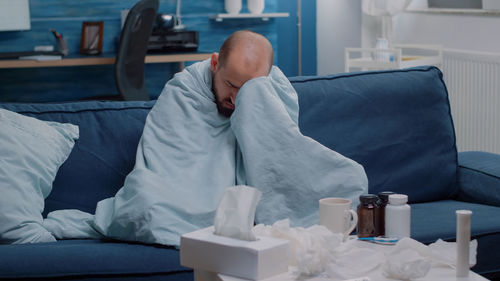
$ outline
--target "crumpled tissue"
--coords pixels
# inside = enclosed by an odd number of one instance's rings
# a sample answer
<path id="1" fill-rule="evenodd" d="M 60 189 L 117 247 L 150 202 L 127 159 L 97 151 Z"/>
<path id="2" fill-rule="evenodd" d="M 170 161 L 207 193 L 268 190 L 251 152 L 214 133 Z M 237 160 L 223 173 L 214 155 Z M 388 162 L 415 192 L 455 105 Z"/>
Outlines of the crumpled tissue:
<path id="1" fill-rule="evenodd" d="M 314 225 L 308 228 L 298 227 L 290 227 L 290 223 L 289 219 L 285 219 L 276 222 L 272 225 L 257 224 L 254 228 L 254 233 L 259 236 L 269 236 L 277 238 L 286 239 L 290 241 L 290 260 L 289 265 L 297 267 L 299 272 L 304 275 L 314 275 L 323 272 L 328 261 L 328 257 L 332 254 L 329 252 L 341 244 L 343 238 L 343 234 L 333 233 L 323 226 L 319 225 Z"/>
<path id="2" fill-rule="evenodd" d="M 456 263 L 456 243 L 446 242 L 439 239 L 434 243 L 427 246 L 411 238 L 402 238 L 395 246 L 366 247 L 365 242 L 354 239 L 343 242 L 343 234 L 333 233 L 323 226 L 319 225 L 314 225 L 308 228 L 296 227 L 292 228 L 288 219 L 275 222 L 272 226 L 260 224 L 254 227 L 254 233 L 259 236 L 268 236 L 290 240 L 290 260 L 289 265 L 296 267 L 299 275 L 310 276 L 326 275 L 331 278 L 344 279 L 356 278 L 362 276 L 366 276 L 374 272 L 380 272 L 385 276 L 393 279 L 406 280 L 424 277 L 432 267 L 447 266 L 454 268 Z M 470 244 L 470 265 L 473 266 L 476 262 L 477 241 L 473 240 Z M 382 252 L 380 247 L 384 247 Z"/>
<path id="3" fill-rule="evenodd" d="M 457 258 L 456 253 L 456 242 L 447 242 L 439 239 L 434 243 L 429 245 L 428 247 L 431 253 L 430 256 L 431 259 L 436 266 L 448 266 L 456 269 L 456 262 Z M 476 261 L 477 248 L 478 244 L 477 240 L 473 240 L 470 242 L 469 257 L 469 266 L 472 267 L 476 264 L 477 260 Z"/>
<path id="4" fill-rule="evenodd" d="M 252 230 L 254 223 L 255 213 L 257 205 L 261 197 L 262 193 L 258 190 L 252 187 L 241 185 L 226 188 L 217 208 L 214 221 L 214 234 L 242 240 L 255 241 L 256 238 Z"/>
<path id="5" fill-rule="evenodd" d="M 364 243 L 355 239 L 351 239 L 343 243 L 333 251 L 333 255 L 329 257 L 329 262 L 326 268 L 326 272 L 330 278 L 343 279 L 348 279 L 357 278 L 361 276 L 365 276 L 377 269 L 385 259 L 383 253 L 369 248 L 359 246 L 359 243 Z"/>
<path id="6" fill-rule="evenodd" d="M 433 243 L 427 246 L 411 238 L 402 238 L 394 247 L 394 249 L 386 254 L 386 260 L 383 266 L 383 274 L 387 277 L 400 280 L 409 280 L 423 277 L 428 273 L 432 266 L 447 266 L 455 268 L 456 264 L 456 243 L 452 242 L 446 242 L 440 239 Z M 470 250 L 469 263 L 471 267 L 476 264 L 477 239 L 470 242 Z"/>
<path id="7" fill-rule="evenodd" d="M 292 228 L 288 219 L 275 222 L 272 226 L 260 224 L 254 227 L 254 233 L 259 236 L 270 236 L 278 238 L 286 239 L 290 241 L 290 260 L 289 265 L 297 267 L 299 275 L 311 276 L 327 272 L 330 277 L 335 277 L 343 279 L 362 276 L 379 265 L 383 254 L 370 249 L 362 249 L 353 247 L 348 243 L 342 243 L 343 239 L 343 235 L 339 233 L 333 233 L 324 226 L 320 225 L 314 225 L 308 228 L 296 227 Z M 363 263 L 363 267 L 358 266 Z"/>
<path id="8" fill-rule="evenodd" d="M 429 258 L 428 259 L 430 252 L 427 246 L 415 240 L 408 238 L 403 238 L 395 245 L 393 250 L 386 254 L 386 259 L 383 268 L 383 274 L 387 277 L 400 280 L 407 280 L 424 277 L 429 271 L 431 267 L 431 262 Z"/>

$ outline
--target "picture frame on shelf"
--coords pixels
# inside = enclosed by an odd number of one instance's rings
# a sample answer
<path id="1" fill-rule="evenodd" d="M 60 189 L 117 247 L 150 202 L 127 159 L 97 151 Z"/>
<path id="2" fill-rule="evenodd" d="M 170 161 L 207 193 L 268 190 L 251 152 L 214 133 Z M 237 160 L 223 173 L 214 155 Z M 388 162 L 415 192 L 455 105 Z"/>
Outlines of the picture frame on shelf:
<path id="1" fill-rule="evenodd" d="M 104 21 L 99 21 L 97 22 L 83 22 L 82 25 L 81 39 L 80 52 L 81 54 L 90 55 L 97 55 L 102 53 L 103 40 L 104 26 Z"/>

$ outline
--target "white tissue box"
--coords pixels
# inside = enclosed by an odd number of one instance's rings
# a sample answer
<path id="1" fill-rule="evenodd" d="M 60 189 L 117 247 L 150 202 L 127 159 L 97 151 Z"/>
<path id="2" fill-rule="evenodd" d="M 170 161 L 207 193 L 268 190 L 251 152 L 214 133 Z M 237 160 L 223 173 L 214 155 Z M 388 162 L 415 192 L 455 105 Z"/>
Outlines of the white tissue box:
<path id="1" fill-rule="evenodd" d="M 180 251 L 180 259 L 181 265 L 195 269 L 199 269 L 233 276 L 253 280 L 260 280 L 288 271 L 288 266 L 290 250 L 289 241 L 270 237 L 257 237 L 258 241 L 247 241 L 216 235 L 214 233 L 214 226 L 185 234 L 181 236 Z"/>

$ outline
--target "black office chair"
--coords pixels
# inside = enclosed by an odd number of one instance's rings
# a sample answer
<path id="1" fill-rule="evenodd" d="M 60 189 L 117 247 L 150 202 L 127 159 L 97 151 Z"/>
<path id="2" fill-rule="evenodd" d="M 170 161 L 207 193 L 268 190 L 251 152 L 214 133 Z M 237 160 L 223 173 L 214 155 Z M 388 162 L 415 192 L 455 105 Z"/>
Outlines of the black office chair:
<path id="1" fill-rule="evenodd" d="M 147 44 L 152 30 L 155 17 L 159 4 L 158 0 L 141 0 L 129 11 L 121 33 L 119 48 L 116 58 L 115 67 L 115 82 L 122 100 L 149 100 L 149 96 L 144 81 L 145 58 L 147 51 Z"/>

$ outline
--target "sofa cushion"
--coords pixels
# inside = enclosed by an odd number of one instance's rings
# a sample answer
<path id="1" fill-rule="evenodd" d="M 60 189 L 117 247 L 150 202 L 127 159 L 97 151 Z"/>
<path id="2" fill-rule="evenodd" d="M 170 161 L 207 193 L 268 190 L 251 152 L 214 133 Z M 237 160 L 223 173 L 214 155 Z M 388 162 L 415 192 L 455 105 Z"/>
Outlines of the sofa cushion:
<path id="1" fill-rule="evenodd" d="M 78 127 L 70 124 L 63 124 L 55 122 L 45 122 L 0 108 L 0 190 L 1 195 L 0 200 L 0 244 L 9 243 L 27 243 L 50 242 L 55 241 L 54 237 L 42 227 L 42 212 L 44 208 L 44 200 L 52 190 L 52 183 L 60 166 L 68 158 L 78 136 Z"/>
<path id="2" fill-rule="evenodd" d="M 377 193 L 381 191 L 391 191 L 407 194 L 410 202 L 423 202 L 450 198 L 457 191 L 456 186 L 457 156 L 453 123 L 451 117 L 447 92 L 440 70 L 434 67 L 422 67 L 410 69 L 353 73 L 316 77 L 298 77 L 290 79 L 299 95 L 300 114 L 299 123 L 302 133 L 313 138 L 330 148 L 354 160 L 363 165 L 368 176 L 370 193 Z"/>
<path id="3" fill-rule="evenodd" d="M 456 236 L 456 210 L 470 210 L 474 213 L 471 218 L 471 222 L 472 236 L 474 237 L 491 234 L 500 234 L 500 207 L 486 205 L 452 200 L 444 200 L 440 201 L 412 204 L 411 227 L 411 237 L 424 243 L 436 242 L 434 241 L 439 238 L 446 240 L 453 240 Z"/>
<path id="4" fill-rule="evenodd" d="M 472 269 L 481 274 L 483 274 L 495 271 L 498 273 L 498 266 L 500 263 L 500 251 L 497 250 L 500 239 L 500 207 L 450 200 L 444 200 L 442 201 L 412 204 L 411 225 L 411 237 L 424 243 L 433 243 L 439 238 L 449 241 L 454 241 L 456 237 L 456 217 L 455 210 L 467 209 L 473 212 L 471 219 L 471 237 L 478 240 L 478 247 L 477 266 Z"/>
<path id="5" fill-rule="evenodd" d="M 44 215 L 51 211 L 59 209 L 77 209 L 87 212 L 94 213 L 98 200 L 114 196 L 116 192 L 123 184 L 125 177 L 133 168 L 135 161 L 135 154 L 145 121 L 147 115 L 154 102 L 91 102 L 62 103 L 54 104 L 1 104 L 0 107 L 42 120 L 54 121 L 79 125 L 80 138 L 76 143 L 67 161 L 61 166 L 53 184 L 53 188 L 45 203 Z"/>
<path id="6" fill-rule="evenodd" d="M 0 253 L 0 278 L 32 278 L 81 277 L 104 276 L 147 275 L 151 276 L 160 275 L 174 275 L 186 276 L 191 278 L 176 278 L 172 280 L 192 280 L 192 274 L 182 274 L 193 270 L 180 266 L 179 251 L 170 247 L 153 245 L 148 245 L 98 240 L 62 240 L 57 242 L 35 244 L 7 245 L 2 246 Z"/>
<path id="7" fill-rule="evenodd" d="M 468 151 L 466 152 L 460 152 L 458 156 L 459 165 L 458 174 L 458 182 L 460 189 L 457 197 L 460 201 L 477 202 L 496 206 L 500 206 L 500 154 L 491 153 L 480 151 Z"/>

